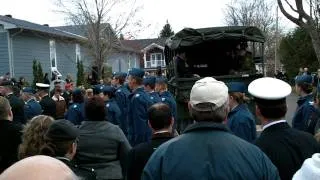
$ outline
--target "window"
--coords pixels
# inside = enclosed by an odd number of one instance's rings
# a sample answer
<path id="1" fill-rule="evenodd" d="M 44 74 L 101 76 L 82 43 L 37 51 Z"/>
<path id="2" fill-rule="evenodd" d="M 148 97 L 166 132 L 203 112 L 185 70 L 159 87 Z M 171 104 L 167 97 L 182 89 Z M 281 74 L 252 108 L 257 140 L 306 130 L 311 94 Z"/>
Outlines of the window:
<path id="1" fill-rule="evenodd" d="M 77 63 L 81 61 L 81 55 L 80 44 L 76 44 L 76 61 Z"/>
<path id="2" fill-rule="evenodd" d="M 50 58 L 51 66 L 52 68 L 56 68 L 57 67 L 56 54 L 56 45 L 54 40 L 50 40 L 49 42 L 50 48 Z"/>
<path id="3" fill-rule="evenodd" d="M 157 66 L 165 67 L 165 64 L 164 59 L 162 53 L 153 53 L 151 54 L 150 55 L 151 62 L 150 65 L 152 67 L 159 67 Z M 148 62 L 147 63 L 148 65 Z"/>

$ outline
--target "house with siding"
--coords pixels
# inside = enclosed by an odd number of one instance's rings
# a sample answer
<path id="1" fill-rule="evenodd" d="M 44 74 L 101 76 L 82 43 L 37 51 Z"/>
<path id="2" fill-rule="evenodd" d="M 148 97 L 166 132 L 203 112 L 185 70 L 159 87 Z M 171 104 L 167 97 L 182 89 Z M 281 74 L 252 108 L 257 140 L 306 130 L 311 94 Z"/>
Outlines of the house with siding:
<path id="1" fill-rule="evenodd" d="M 148 39 L 126 40 L 121 40 L 122 50 L 118 53 L 114 54 L 110 59 L 110 63 L 112 63 L 113 71 L 126 71 L 131 68 L 135 67 L 144 68 L 145 72 L 154 73 L 160 65 L 163 71 L 166 69 L 166 66 L 164 54 L 164 47 L 166 39 L 162 38 L 157 38 L 155 39 Z"/>
<path id="2" fill-rule="evenodd" d="M 16 19 L 9 15 L 3 16 L 0 15 L 0 76 L 10 71 L 11 77 L 18 77 L 22 76 L 26 78 L 27 81 L 31 82 L 33 78 L 32 67 L 33 60 L 37 60 L 41 63 L 44 73 L 48 73 L 51 74 L 54 70 L 64 79 L 69 72 L 75 80 L 77 70 L 76 65 L 78 61 L 81 61 L 86 53 L 83 45 L 86 39 L 85 37 L 65 31 L 54 28 L 47 25 L 42 25 L 18 19 Z"/>

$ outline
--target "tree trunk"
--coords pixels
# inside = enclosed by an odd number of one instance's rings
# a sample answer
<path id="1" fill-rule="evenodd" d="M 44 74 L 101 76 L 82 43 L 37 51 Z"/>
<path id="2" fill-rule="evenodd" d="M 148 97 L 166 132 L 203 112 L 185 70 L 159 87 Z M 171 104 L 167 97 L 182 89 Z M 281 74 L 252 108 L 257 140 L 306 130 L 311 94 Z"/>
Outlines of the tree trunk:
<path id="1" fill-rule="evenodd" d="M 311 37 L 314 50 L 317 57 L 318 63 L 319 66 L 320 64 L 320 39 L 319 34 L 316 29 L 311 27 L 312 28 L 308 28 L 308 30 L 310 37 Z"/>

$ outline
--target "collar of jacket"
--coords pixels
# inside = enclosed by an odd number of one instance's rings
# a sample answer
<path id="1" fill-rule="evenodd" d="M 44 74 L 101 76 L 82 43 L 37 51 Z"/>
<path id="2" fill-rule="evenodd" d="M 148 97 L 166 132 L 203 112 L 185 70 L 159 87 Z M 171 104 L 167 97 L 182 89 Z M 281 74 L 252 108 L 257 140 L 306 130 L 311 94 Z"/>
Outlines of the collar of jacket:
<path id="1" fill-rule="evenodd" d="M 314 95 L 310 94 L 303 97 L 300 97 L 297 102 L 298 105 L 300 106 L 306 102 L 307 101 L 313 101 L 313 96 Z"/>
<path id="2" fill-rule="evenodd" d="M 262 134 L 272 132 L 279 130 L 287 129 L 290 128 L 289 124 L 286 122 L 281 122 L 283 123 L 278 123 L 271 126 L 270 126 L 262 131 Z"/>
<path id="3" fill-rule="evenodd" d="M 160 93 L 160 95 L 166 97 L 170 97 L 171 95 L 172 94 L 168 91 L 163 91 L 165 92 Z"/>
<path id="4" fill-rule="evenodd" d="M 134 95 L 140 92 L 145 92 L 143 87 L 138 87 L 137 89 L 133 90 L 133 91 L 129 96 L 129 98 L 133 97 Z"/>
<path id="5" fill-rule="evenodd" d="M 240 104 L 237 106 L 229 112 L 228 117 L 233 114 L 237 112 L 242 109 L 246 109 L 247 107 L 247 105 L 245 104 Z"/>
<path id="6" fill-rule="evenodd" d="M 197 122 L 192 125 L 191 125 L 184 130 L 183 134 L 186 133 L 192 132 L 195 131 L 204 131 L 213 130 L 229 132 L 228 128 L 224 124 L 220 123 L 210 122 Z"/>
<path id="7" fill-rule="evenodd" d="M 152 135 L 152 139 L 155 139 L 168 138 L 172 137 L 173 139 L 173 136 L 171 132 L 165 132 L 161 133 L 157 133 Z"/>

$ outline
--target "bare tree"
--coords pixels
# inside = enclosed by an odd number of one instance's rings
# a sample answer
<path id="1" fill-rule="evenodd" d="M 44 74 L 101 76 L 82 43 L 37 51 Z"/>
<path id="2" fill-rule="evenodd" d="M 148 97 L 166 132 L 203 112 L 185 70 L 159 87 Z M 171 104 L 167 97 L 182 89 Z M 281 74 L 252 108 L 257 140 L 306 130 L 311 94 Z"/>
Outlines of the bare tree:
<path id="1" fill-rule="evenodd" d="M 98 79 L 102 76 L 104 65 L 111 54 L 120 49 L 120 42 L 118 38 L 121 33 L 126 33 L 125 30 L 130 24 L 139 24 L 139 21 L 134 22 L 134 17 L 139 8 L 136 3 L 136 0 L 56 0 L 56 4 L 59 9 L 58 12 L 62 13 L 66 16 L 66 20 L 73 25 L 77 25 L 78 30 L 83 31 L 87 39 L 86 44 L 88 49 L 88 53 L 93 59 L 91 65 L 97 69 Z"/>
<path id="2" fill-rule="evenodd" d="M 227 6 L 224 11 L 226 24 L 230 26 L 255 26 L 262 30 L 266 37 L 265 50 L 266 61 L 267 71 L 270 71 L 271 67 L 273 67 L 275 62 L 275 51 L 277 50 L 276 43 L 277 38 L 281 33 L 276 31 L 276 19 L 275 8 L 271 1 L 261 0 L 232 0 Z"/>
<path id="3" fill-rule="evenodd" d="M 309 1 L 297 0 L 293 1 L 294 5 L 287 0 L 277 0 L 280 9 L 284 16 L 291 21 L 305 30 L 310 36 L 312 40 L 313 47 L 315 51 L 319 64 L 320 62 L 320 50 L 319 17 L 319 1 L 317 0 L 307 0 Z M 306 11 L 304 6 L 306 6 L 307 4 L 307 9 L 311 10 L 308 12 Z M 286 4 L 287 8 L 286 10 L 282 2 Z"/>

